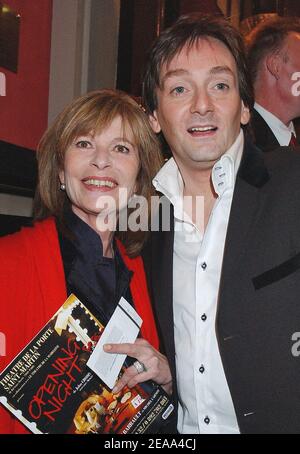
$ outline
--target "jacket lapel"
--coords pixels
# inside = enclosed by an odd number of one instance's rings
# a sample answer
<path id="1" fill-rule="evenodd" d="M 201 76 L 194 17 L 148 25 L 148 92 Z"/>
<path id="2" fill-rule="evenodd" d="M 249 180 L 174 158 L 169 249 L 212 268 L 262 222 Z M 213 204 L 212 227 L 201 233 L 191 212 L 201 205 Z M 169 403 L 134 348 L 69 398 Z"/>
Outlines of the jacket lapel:
<path id="1" fill-rule="evenodd" d="M 267 169 L 264 163 L 264 156 L 262 152 L 250 143 L 246 142 L 243 156 L 240 168 L 237 177 L 233 198 L 230 215 L 226 238 L 220 287 L 220 303 L 227 283 L 230 284 L 234 271 L 239 265 L 239 259 L 243 253 L 249 237 L 249 235 L 253 228 L 263 205 L 264 197 L 262 193 L 261 188 L 266 184 L 270 177 Z"/>
<path id="2" fill-rule="evenodd" d="M 170 228 L 162 229 L 161 224 L 158 231 L 152 231 L 149 241 L 143 252 L 143 256 L 147 277 L 150 287 L 151 298 L 153 303 L 162 350 L 167 356 L 171 362 L 172 373 L 175 373 L 175 361 L 174 363 L 175 352 L 173 330 L 173 253 L 174 231 L 174 218 L 173 207 L 165 197 L 162 197 L 163 202 L 162 204 L 164 213 L 170 209 Z M 160 212 L 160 221 L 162 217 Z"/>
<path id="3" fill-rule="evenodd" d="M 36 289 L 40 288 L 40 298 L 42 298 L 42 304 L 37 305 L 35 314 L 32 314 L 32 318 L 36 319 L 40 323 L 45 323 L 51 318 L 65 301 L 67 297 L 67 293 L 64 275 L 64 270 L 61 256 L 59 242 L 55 222 L 53 218 L 49 218 L 40 222 L 36 222 L 34 228 L 29 228 L 24 231 L 24 240 L 28 249 L 28 256 L 33 260 L 34 272 L 36 277 L 35 282 Z M 44 325 L 40 324 L 39 329 Z"/>

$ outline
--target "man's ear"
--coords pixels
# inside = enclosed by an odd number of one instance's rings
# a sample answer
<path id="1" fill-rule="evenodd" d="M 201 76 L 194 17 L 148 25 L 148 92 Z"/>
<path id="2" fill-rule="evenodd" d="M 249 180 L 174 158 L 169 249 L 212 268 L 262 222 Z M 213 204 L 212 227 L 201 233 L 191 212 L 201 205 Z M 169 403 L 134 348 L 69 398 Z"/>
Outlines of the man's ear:
<path id="1" fill-rule="evenodd" d="M 149 115 L 149 120 L 152 128 L 155 133 L 159 133 L 161 130 L 161 128 L 157 117 L 157 113 L 155 109 L 153 112 L 154 113 Z"/>
<path id="2" fill-rule="evenodd" d="M 242 125 L 246 125 L 249 122 L 250 118 L 250 112 L 249 108 L 245 106 L 243 101 L 242 100 L 241 115 L 241 121 L 240 121 Z"/>
<path id="3" fill-rule="evenodd" d="M 272 53 L 266 57 L 266 66 L 269 73 L 277 80 L 278 80 L 280 76 L 279 76 L 281 60 L 280 55 L 277 53 Z"/>

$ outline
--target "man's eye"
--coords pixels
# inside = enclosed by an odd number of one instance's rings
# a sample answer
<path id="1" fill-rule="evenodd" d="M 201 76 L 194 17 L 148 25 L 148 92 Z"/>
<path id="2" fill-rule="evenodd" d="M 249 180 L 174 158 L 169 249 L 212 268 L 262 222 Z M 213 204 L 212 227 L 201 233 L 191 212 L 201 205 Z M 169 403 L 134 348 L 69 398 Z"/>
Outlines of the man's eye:
<path id="1" fill-rule="evenodd" d="M 176 95 L 179 95 L 185 92 L 185 88 L 183 86 L 179 86 L 175 88 L 170 92 L 173 93 Z"/>
<path id="2" fill-rule="evenodd" d="M 224 83 L 218 83 L 215 87 L 219 90 L 224 90 L 229 89 L 229 85 Z"/>
<path id="3" fill-rule="evenodd" d="M 75 145 L 79 148 L 89 148 L 91 147 L 91 143 L 89 141 L 81 140 L 77 142 L 76 143 Z"/>
<path id="4" fill-rule="evenodd" d="M 129 148 L 124 145 L 121 145 L 119 144 L 115 146 L 115 150 L 118 152 L 123 153 L 129 153 Z"/>

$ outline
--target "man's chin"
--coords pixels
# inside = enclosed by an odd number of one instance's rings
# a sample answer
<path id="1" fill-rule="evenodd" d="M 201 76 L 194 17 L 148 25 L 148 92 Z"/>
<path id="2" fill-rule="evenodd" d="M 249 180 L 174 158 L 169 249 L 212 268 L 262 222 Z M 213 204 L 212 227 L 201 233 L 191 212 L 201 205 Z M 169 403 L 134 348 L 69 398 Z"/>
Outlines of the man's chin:
<path id="1" fill-rule="evenodd" d="M 203 165 L 207 164 L 213 166 L 215 162 L 219 160 L 226 151 L 227 150 L 223 151 L 214 147 L 208 147 L 205 149 L 201 149 L 203 150 L 198 151 L 191 156 L 193 162 L 198 163 Z"/>

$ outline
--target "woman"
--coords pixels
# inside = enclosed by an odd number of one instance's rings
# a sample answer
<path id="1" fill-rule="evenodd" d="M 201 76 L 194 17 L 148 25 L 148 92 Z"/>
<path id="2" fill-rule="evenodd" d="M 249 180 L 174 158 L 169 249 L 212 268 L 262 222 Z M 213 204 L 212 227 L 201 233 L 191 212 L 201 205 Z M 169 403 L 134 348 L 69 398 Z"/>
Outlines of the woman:
<path id="1" fill-rule="evenodd" d="M 106 324 L 122 295 L 133 305 L 144 321 L 141 332 L 142 338 L 137 340 L 135 344 L 121 346 L 139 361 L 127 369 L 121 382 L 116 385 L 115 392 L 125 385 L 132 386 L 136 383 L 152 378 L 171 393 L 171 374 L 165 357 L 158 352 L 158 340 L 153 316 L 149 300 L 141 258 L 137 256 L 145 240 L 145 232 L 114 232 L 121 215 L 131 216 L 126 204 L 136 193 L 149 201 L 152 193 L 151 181 L 161 164 L 159 146 L 142 109 L 126 94 L 112 90 L 99 90 L 78 98 L 63 111 L 41 140 L 37 154 L 39 173 L 39 181 L 35 205 L 35 225 L 0 240 L 1 268 L 0 273 L 1 303 L 1 331 L 6 335 L 6 356 L 0 358 L 1 371 L 45 324 L 62 304 L 70 293 L 74 294 Z M 0 412 L 0 433 L 21 433 L 27 431 L 1 407 Z M 114 351 L 114 346 L 107 346 L 107 351 Z"/>

